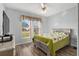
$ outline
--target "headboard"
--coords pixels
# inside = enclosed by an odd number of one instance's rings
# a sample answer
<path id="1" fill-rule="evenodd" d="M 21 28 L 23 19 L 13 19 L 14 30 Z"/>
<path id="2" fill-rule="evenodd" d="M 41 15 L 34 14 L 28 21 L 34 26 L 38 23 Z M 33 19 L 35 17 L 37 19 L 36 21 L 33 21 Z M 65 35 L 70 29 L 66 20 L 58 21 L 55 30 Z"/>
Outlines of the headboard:
<path id="1" fill-rule="evenodd" d="M 52 31 L 55 32 L 64 32 L 70 34 L 71 34 L 71 29 L 65 28 L 53 28 Z"/>
<path id="2" fill-rule="evenodd" d="M 66 28 L 53 28 L 52 31 L 55 32 L 55 31 L 59 32 L 63 32 L 68 34 L 69 35 L 70 45 L 71 43 L 71 39 L 72 33 L 72 29 Z"/>

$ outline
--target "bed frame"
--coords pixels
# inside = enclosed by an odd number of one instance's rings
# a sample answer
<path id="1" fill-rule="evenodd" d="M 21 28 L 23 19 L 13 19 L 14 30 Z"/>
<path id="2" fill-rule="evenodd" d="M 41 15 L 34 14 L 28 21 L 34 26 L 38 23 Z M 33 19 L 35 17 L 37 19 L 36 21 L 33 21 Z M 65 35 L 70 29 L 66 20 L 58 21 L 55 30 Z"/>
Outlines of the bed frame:
<path id="1" fill-rule="evenodd" d="M 65 32 L 69 34 L 69 37 L 64 38 L 64 39 L 59 41 L 55 43 L 53 43 L 52 39 L 51 39 L 47 37 L 40 36 L 38 35 L 34 36 L 34 46 L 41 49 L 43 51 L 48 55 L 54 55 L 55 56 L 56 55 L 56 51 L 57 51 L 62 48 L 68 45 L 70 45 L 70 39 L 71 29 L 53 29 L 52 31 Z"/>

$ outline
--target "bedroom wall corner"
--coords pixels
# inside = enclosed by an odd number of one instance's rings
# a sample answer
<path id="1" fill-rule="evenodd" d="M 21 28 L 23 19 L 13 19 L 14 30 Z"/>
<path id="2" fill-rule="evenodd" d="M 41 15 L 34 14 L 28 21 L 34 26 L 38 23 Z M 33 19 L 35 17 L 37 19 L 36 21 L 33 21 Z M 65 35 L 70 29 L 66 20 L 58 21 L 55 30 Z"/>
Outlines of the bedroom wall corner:
<path id="1" fill-rule="evenodd" d="M 73 7 L 71 8 L 56 14 L 48 17 L 48 21 L 49 19 L 48 24 L 48 29 L 47 27 L 48 31 L 49 31 L 54 28 L 69 28 L 73 29 L 73 33 L 71 41 L 71 45 L 75 47 L 77 47 L 77 43 L 78 35 L 78 6 Z"/>
<path id="2" fill-rule="evenodd" d="M 5 10 L 3 5 L 4 4 L 0 3 L 0 34 L 1 36 L 3 32 L 2 28 L 3 16 L 3 10 Z"/>

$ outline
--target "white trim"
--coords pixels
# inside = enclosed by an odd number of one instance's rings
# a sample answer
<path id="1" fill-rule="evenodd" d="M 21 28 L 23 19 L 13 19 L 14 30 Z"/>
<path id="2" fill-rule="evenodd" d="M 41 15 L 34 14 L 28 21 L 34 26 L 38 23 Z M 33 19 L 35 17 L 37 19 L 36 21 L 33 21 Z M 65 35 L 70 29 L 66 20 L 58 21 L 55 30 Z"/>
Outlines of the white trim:
<path id="1" fill-rule="evenodd" d="M 77 45 L 71 43 L 71 46 L 79 48 L 77 46 Z"/>
<path id="2" fill-rule="evenodd" d="M 30 42 L 27 42 L 15 44 L 15 46 L 25 44 L 32 43 L 32 41 L 28 41 Z"/>

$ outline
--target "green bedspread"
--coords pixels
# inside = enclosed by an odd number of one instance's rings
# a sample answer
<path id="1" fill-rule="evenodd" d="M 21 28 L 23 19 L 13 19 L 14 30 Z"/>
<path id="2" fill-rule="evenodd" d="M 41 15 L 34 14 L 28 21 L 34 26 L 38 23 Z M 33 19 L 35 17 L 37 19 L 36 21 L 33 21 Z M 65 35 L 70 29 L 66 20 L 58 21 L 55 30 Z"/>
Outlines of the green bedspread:
<path id="1" fill-rule="evenodd" d="M 50 37 L 45 37 L 41 35 L 35 35 L 34 37 L 34 41 L 32 42 L 35 42 L 35 40 L 39 40 L 45 43 L 48 47 L 51 55 L 56 55 L 56 51 L 60 49 L 69 44 L 69 37 L 66 37 L 61 40 L 57 41 L 58 42 L 53 42 L 53 39 L 49 38 Z"/>

